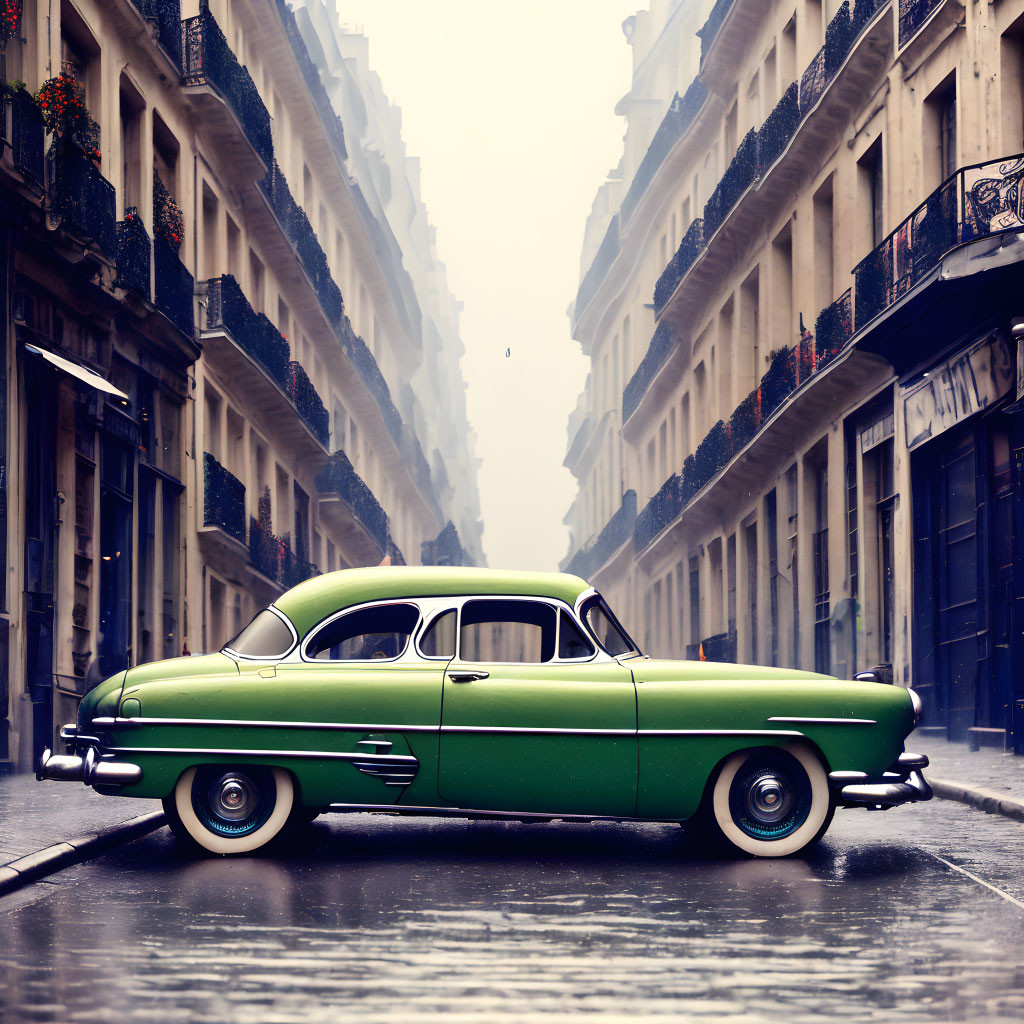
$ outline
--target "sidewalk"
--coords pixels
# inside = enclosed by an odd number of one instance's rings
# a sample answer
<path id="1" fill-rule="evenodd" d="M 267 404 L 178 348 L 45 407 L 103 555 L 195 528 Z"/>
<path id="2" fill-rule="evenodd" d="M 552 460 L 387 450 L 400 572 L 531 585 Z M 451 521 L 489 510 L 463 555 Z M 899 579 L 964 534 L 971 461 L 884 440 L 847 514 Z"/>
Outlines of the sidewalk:
<path id="1" fill-rule="evenodd" d="M 0 776 L 0 895 L 67 865 L 154 830 L 163 824 L 163 815 L 158 802 L 150 800 L 104 796 L 77 782 L 38 782 L 32 774 Z"/>
<path id="2" fill-rule="evenodd" d="M 930 766 L 923 773 L 933 789 L 936 797 L 956 800 L 990 811 L 1024 821 L 1024 756 L 984 748 L 974 752 L 970 751 L 966 743 L 948 742 L 942 739 L 913 734 L 907 740 L 906 749 L 929 756 Z"/>

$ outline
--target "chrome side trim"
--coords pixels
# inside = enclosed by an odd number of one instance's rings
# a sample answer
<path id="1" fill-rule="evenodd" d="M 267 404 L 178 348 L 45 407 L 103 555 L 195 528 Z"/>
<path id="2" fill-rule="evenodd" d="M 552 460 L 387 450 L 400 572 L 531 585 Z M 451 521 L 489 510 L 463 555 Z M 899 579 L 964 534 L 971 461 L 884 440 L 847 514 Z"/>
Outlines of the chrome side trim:
<path id="1" fill-rule="evenodd" d="M 359 732 L 409 732 L 463 734 L 499 734 L 661 737 L 670 736 L 765 736 L 802 737 L 803 732 L 778 729 L 753 730 L 735 729 L 626 729 L 452 725 L 418 725 L 359 723 L 298 722 L 256 720 L 153 718 L 101 718 L 92 719 L 92 725 L 100 727 L 121 726 L 234 726 L 279 729 L 312 730 Z M 159 748 L 123 748 L 128 749 L 163 749 Z"/>
<path id="2" fill-rule="evenodd" d="M 377 755 L 360 752 L 334 752 L 267 749 L 205 748 L 179 747 L 109 747 L 105 750 L 115 753 L 140 754 L 187 755 L 230 757 L 261 757 L 339 760 L 349 762 L 371 763 L 387 766 L 398 766 L 413 765 L 418 768 L 418 761 L 415 757 L 404 755 Z"/>
<path id="3" fill-rule="evenodd" d="M 626 822 L 640 820 L 660 822 L 679 822 L 679 818 L 647 818 L 639 819 L 635 816 L 546 812 L 507 811 L 461 808 L 449 806 L 438 807 L 419 805 L 338 803 L 328 805 L 327 811 L 338 813 L 359 812 L 384 812 L 402 815 L 449 817 L 475 817 L 538 821 L 543 822 L 557 820 L 583 822 L 601 821 L 614 822 Z"/>
<path id="4" fill-rule="evenodd" d="M 643 737 L 658 736 L 728 736 L 803 737 L 803 732 L 792 730 L 762 730 L 722 729 L 680 729 L 678 730 L 639 730 L 639 735 Z"/>
<path id="5" fill-rule="evenodd" d="M 863 725 L 875 725 L 878 721 L 871 719 L 849 718 L 809 717 L 772 716 L 765 721 L 770 722 L 795 723 L 808 724 Z"/>
<path id="6" fill-rule="evenodd" d="M 102 717 L 93 719 L 91 724 L 98 727 L 159 725 L 163 726 L 235 726 L 283 729 L 370 732 L 438 732 L 438 726 L 428 725 L 381 724 L 259 720 L 162 718 Z"/>

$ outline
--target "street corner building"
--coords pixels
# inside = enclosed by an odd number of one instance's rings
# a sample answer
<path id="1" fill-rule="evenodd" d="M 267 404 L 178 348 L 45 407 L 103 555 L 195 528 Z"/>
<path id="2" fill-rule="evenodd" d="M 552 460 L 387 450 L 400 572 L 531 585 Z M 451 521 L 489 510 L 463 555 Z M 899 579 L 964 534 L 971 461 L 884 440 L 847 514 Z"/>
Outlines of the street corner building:
<path id="1" fill-rule="evenodd" d="M 1024 1 L 979 4 L 950 0 L 657 0 L 622 26 L 634 56 L 632 86 L 615 109 L 627 122 L 623 159 L 597 193 L 585 233 L 579 289 L 570 312 L 574 336 L 592 365 L 571 421 L 565 463 L 578 479 L 578 494 L 566 517 L 572 543 L 563 567 L 590 577 L 622 611 L 624 623 L 656 655 L 788 666 L 850 676 L 865 669 L 919 691 L 925 702 L 924 727 L 951 739 L 1024 751 L 1024 343 Z"/>
<path id="2" fill-rule="evenodd" d="M 483 564 L 474 436 L 466 416 L 458 303 L 449 293 L 419 189 L 418 166 L 404 151 L 400 111 L 389 102 L 369 64 L 367 39 L 342 28 L 332 0 L 4 0 L 0 5 L 3 113 L 0 170 L 0 302 L 6 333 L 0 381 L 0 770 L 29 770 L 92 685 L 119 670 L 152 660 L 218 649 L 282 591 L 319 572 L 382 563 Z"/>

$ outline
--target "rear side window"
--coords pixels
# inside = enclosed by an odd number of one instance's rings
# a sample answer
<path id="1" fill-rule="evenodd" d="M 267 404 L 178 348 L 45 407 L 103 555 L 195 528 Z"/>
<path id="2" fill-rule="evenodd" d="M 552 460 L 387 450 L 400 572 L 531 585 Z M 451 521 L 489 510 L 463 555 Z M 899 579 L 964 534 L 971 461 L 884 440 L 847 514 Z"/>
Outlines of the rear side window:
<path id="1" fill-rule="evenodd" d="M 457 614 L 455 610 L 449 610 L 437 616 L 430 624 L 424 632 L 419 642 L 421 653 L 428 658 L 442 658 L 451 659 L 455 653 Z"/>
<path id="2" fill-rule="evenodd" d="M 328 623 L 316 632 L 306 647 L 306 656 L 317 660 L 362 661 L 396 659 L 403 653 L 419 619 L 419 610 L 412 604 L 389 604 L 362 609 L 343 616 Z"/>
<path id="3" fill-rule="evenodd" d="M 250 658 L 278 658 L 287 653 L 293 645 L 293 633 L 278 614 L 268 609 L 260 611 L 246 627 L 234 638 L 225 645 L 225 649 Z"/>
<path id="4" fill-rule="evenodd" d="M 552 606 L 534 601 L 477 600 L 467 602 L 462 608 L 459 655 L 462 661 L 480 662 L 542 663 L 552 660 L 555 649 L 556 612 Z"/>

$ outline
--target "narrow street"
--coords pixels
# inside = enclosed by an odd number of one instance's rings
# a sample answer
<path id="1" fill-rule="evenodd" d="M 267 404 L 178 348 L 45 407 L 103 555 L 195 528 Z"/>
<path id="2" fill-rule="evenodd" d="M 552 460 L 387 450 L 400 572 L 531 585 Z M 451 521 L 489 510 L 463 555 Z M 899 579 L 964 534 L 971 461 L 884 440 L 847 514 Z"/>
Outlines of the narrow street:
<path id="1" fill-rule="evenodd" d="M 329 1021 L 343 1005 L 364 1019 L 517 1019 L 585 1013 L 604 1018 L 642 1020 L 686 1015 L 693 1020 L 1017 1020 L 1024 1017 L 1024 825 L 944 801 L 885 813 L 840 811 L 825 841 L 807 859 L 711 860 L 683 829 L 654 825 L 532 825 L 355 815 L 321 817 L 293 847 L 246 859 L 193 858 L 164 829 L 87 864 L 66 870 L 0 901 L 0 1020 Z"/>

